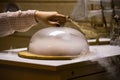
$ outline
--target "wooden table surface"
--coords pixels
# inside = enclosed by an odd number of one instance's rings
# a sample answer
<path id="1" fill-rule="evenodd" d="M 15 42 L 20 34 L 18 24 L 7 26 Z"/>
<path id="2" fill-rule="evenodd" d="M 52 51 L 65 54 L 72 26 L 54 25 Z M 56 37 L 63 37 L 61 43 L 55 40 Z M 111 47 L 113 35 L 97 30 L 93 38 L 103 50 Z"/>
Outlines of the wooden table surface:
<path id="1" fill-rule="evenodd" d="M 92 77 L 91 80 L 100 80 L 102 79 L 97 79 L 100 77 L 104 75 L 105 74 L 101 72 L 104 72 L 103 68 L 99 67 L 98 69 L 98 66 L 100 65 L 96 64 L 96 60 L 102 58 L 116 56 L 120 54 L 120 48 L 119 46 L 103 45 L 97 45 L 95 46 L 90 46 L 90 53 L 85 55 L 81 55 L 80 57 L 69 60 L 38 60 L 32 59 L 22 58 L 18 56 L 17 52 L 22 51 L 27 49 L 28 48 L 23 48 L 17 49 L 7 50 L 3 52 L 0 53 L 0 74 L 1 80 L 9 79 L 14 80 L 25 80 L 27 79 L 32 80 L 36 79 L 37 80 L 72 80 L 90 80 L 88 76 L 86 79 L 86 77 L 83 79 L 78 77 L 84 76 L 89 74 L 97 74 L 97 77 Z M 22 77 L 19 76 L 23 74 L 25 75 Z M 15 74 L 16 76 L 16 77 L 14 76 Z M 104 79 L 101 80 L 105 80 L 106 79 Z M 99 74 L 96 73 L 101 73 Z M 9 77 L 6 77 L 7 76 Z"/>

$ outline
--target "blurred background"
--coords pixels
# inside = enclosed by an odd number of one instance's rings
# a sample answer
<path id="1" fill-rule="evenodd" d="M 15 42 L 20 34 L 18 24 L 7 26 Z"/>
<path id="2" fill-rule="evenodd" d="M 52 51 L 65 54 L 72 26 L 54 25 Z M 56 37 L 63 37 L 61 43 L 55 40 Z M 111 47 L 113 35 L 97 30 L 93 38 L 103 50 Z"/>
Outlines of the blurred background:
<path id="1" fill-rule="evenodd" d="M 103 0 L 104 5 L 103 3 L 101 6 L 100 0 L 83 0 L 82 5 L 80 4 L 79 0 L 0 0 L 0 12 L 4 12 L 7 11 L 7 8 L 10 8 L 10 4 L 14 4 L 18 7 L 13 11 L 20 9 L 21 10 L 34 10 L 51 11 L 57 11 L 62 14 L 73 17 L 73 18 L 80 26 L 83 32 L 84 32 L 87 39 L 95 39 L 99 36 L 100 37 L 106 38 L 110 38 L 111 31 L 113 26 L 114 26 L 113 16 L 112 15 L 109 11 L 112 7 L 111 2 L 108 1 L 110 0 Z M 49 27 L 49 26 L 41 22 L 28 31 L 23 33 L 19 33 L 17 32 L 13 35 L 1 38 L 0 39 L 0 50 L 10 49 L 15 48 L 27 47 L 29 43 L 29 41 L 31 37 L 34 33 L 40 29 L 47 27 Z M 65 25 L 65 27 L 70 27 L 75 28 L 79 30 L 79 29 L 75 27 L 76 26 L 69 22 L 68 21 Z M 82 18 L 77 19 L 76 17 L 81 17 L 81 15 L 82 15 Z M 103 12 L 103 10 L 107 10 L 109 12 Z M 116 2 L 117 7 L 120 5 Z M 85 6 L 84 7 L 84 8 L 82 7 L 82 10 L 80 6 Z M 78 15 L 77 13 L 78 11 Z M 82 14 L 84 14 L 83 16 Z M 106 2 L 107 1 L 109 2 Z"/>

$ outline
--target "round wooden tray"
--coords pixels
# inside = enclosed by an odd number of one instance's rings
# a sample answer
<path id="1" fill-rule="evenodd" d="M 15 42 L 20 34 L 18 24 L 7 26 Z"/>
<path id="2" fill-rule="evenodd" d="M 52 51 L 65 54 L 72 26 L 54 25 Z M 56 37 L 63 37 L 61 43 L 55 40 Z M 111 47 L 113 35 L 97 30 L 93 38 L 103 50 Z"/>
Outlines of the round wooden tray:
<path id="1" fill-rule="evenodd" d="M 47 56 L 35 54 L 31 53 L 27 51 L 22 51 L 18 53 L 18 56 L 25 58 L 34 59 L 49 60 L 68 60 L 78 57 L 76 56 Z"/>

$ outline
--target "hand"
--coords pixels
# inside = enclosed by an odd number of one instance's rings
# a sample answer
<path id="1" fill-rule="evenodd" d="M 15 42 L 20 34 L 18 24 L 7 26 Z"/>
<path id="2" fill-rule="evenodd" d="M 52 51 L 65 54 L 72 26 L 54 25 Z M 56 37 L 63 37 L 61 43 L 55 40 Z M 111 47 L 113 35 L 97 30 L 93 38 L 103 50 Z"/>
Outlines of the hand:
<path id="1" fill-rule="evenodd" d="M 40 11 L 36 11 L 35 14 L 35 16 L 38 22 L 40 20 L 46 23 L 47 24 L 54 26 L 63 26 L 65 24 L 66 20 L 66 16 L 58 13 L 59 12 L 51 11 L 53 12 Z"/>

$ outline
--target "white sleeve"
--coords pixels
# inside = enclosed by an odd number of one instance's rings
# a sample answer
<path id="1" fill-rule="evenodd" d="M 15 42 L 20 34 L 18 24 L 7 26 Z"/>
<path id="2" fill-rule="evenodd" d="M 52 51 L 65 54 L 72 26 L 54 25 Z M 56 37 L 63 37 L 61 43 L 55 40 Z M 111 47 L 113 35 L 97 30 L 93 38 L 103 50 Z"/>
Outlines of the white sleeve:
<path id="1" fill-rule="evenodd" d="M 36 24 L 37 24 L 36 20 L 35 19 L 35 15 L 34 14 L 36 10 L 30 10 L 26 11 L 22 11 L 12 12 L 0 13 L 0 37 L 6 36 L 14 33 L 15 31 L 22 32 L 28 31 L 30 28 Z"/>

